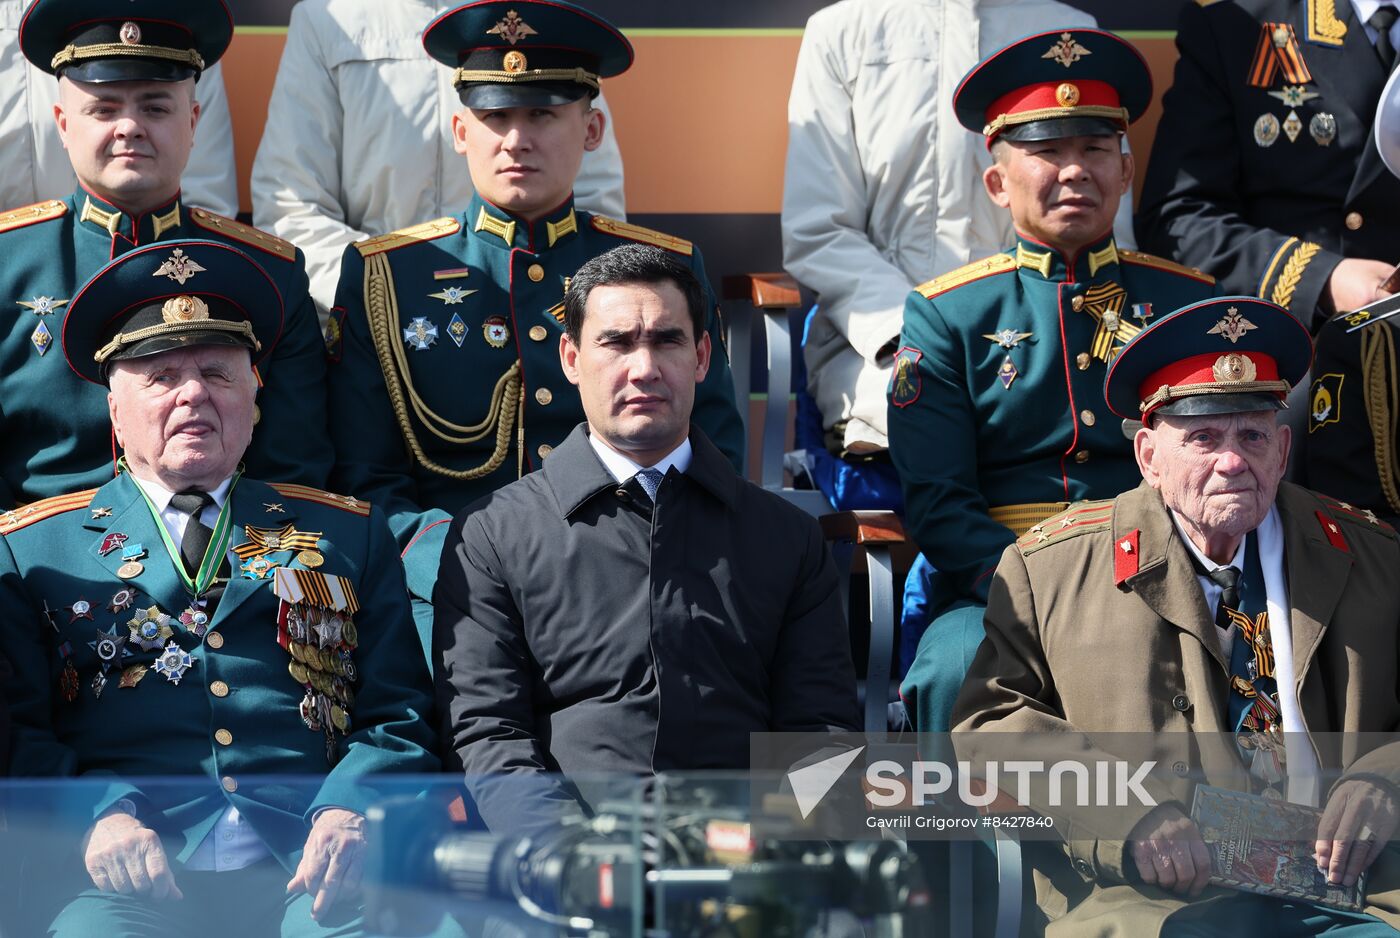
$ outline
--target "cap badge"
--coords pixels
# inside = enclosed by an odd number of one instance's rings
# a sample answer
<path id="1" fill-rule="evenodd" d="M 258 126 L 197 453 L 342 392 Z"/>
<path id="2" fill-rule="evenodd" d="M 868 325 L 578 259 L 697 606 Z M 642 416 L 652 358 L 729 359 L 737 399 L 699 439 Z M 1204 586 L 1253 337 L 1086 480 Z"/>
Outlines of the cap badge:
<path id="1" fill-rule="evenodd" d="M 1219 321 L 1207 331 L 1207 334 L 1217 334 L 1229 340 L 1232 344 L 1235 343 L 1249 331 L 1257 328 L 1253 323 L 1243 317 L 1235 307 L 1229 307 L 1226 316 Z"/>
<path id="2" fill-rule="evenodd" d="M 1051 59 L 1067 68 L 1084 56 L 1092 54 L 1088 49 L 1076 41 L 1070 32 L 1063 32 L 1060 38 L 1041 58 Z"/>
<path id="3" fill-rule="evenodd" d="M 122 44 L 127 45 L 135 45 L 140 44 L 142 38 L 142 34 L 139 26 L 135 22 L 127 21 L 121 25 L 119 32 L 119 38 Z"/>
<path id="4" fill-rule="evenodd" d="M 520 73 L 526 70 L 528 63 L 525 55 L 521 52 L 517 50 L 510 50 L 503 56 L 502 67 L 505 72 L 512 74 Z"/>
<path id="5" fill-rule="evenodd" d="M 1220 383 L 1244 383 L 1256 381 L 1257 376 L 1257 369 L 1251 358 L 1246 355 L 1231 353 L 1219 357 L 1212 366 L 1212 375 L 1214 380 Z"/>
<path id="6" fill-rule="evenodd" d="M 162 315 L 163 321 L 169 324 L 201 320 L 206 320 L 210 318 L 208 306 L 203 300 L 197 297 L 186 295 L 180 295 L 167 300 L 162 307 Z"/>
<path id="7" fill-rule="evenodd" d="M 1080 97 L 1080 92 L 1078 88 L 1075 84 L 1068 82 L 1060 84 L 1056 90 L 1056 101 L 1061 107 L 1068 108 L 1074 107 L 1079 103 Z"/>
<path id="8" fill-rule="evenodd" d="M 207 270 L 185 254 L 182 249 L 176 248 L 170 257 L 164 261 L 158 269 L 152 275 L 156 277 L 165 276 L 182 285 L 197 273 Z"/>
<path id="9" fill-rule="evenodd" d="M 538 34 L 524 21 L 515 10 L 508 10 L 504 19 L 497 22 L 495 26 L 487 31 L 487 35 L 497 35 L 512 45 L 529 36 Z"/>

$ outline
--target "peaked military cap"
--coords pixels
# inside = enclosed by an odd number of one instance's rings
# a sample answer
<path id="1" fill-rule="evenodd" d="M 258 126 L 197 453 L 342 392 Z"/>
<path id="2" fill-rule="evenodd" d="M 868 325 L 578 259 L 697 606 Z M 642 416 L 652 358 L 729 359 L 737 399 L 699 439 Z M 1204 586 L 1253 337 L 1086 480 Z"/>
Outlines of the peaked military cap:
<path id="1" fill-rule="evenodd" d="M 197 239 L 181 239 L 159 242 L 131 251 L 108 263 L 83 285 L 69 305 L 62 332 L 62 343 L 67 362 L 79 376 L 94 383 L 105 384 L 110 363 L 192 346 L 227 345 L 248 347 L 255 365 L 273 348 L 282 330 L 284 308 L 282 297 L 268 274 L 249 255 L 229 245 Z"/>
<path id="2" fill-rule="evenodd" d="M 1312 363 L 1313 347 L 1308 330 L 1286 308 L 1258 298 L 1235 296 L 1210 299 L 1178 309 L 1142 330 L 1128 342 L 1110 364 L 1106 377 L 1104 394 L 1109 408 L 1122 418 L 1148 421 L 1153 414 L 1200 415 L 1284 409 L 1286 393 L 1304 377 Z"/>
<path id="3" fill-rule="evenodd" d="M 1037 33 L 1012 43 L 982 60 L 964 76 L 954 94 L 954 109 L 960 124 L 987 137 L 989 145 L 998 136 L 1017 141 L 1039 141 L 1079 135 L 1105 135 L 1123 131 L 1143 113 L 1151 100 L 1152 82 L 1147 63 L 1133 45 L 1106 30 L 1078 28 Z"/>
<path id="4" fill-rule="evenodd" d="M 223 0 L 33 0 L 20 23 L 19 38 L 22 53 L 34 65 L 47 72 L 79 81 L 96 83 L 131 80 L 178 81 L 197 76 L 223 56 L 233 36 L 233 19 Z"/>
<path id="5" fill-rule="evenodd" d="M 481 0 L 452 9 L 431 22 L 423 33 L 423 44 L 429 56 L 455 70 L 454 83 L 464 105 L 476 109 L 562 105 L 599 92 L 599 79 L 625 72 L 633 62 L 633 47 L 617 28 L 589 11 L 561 0 Z"/>

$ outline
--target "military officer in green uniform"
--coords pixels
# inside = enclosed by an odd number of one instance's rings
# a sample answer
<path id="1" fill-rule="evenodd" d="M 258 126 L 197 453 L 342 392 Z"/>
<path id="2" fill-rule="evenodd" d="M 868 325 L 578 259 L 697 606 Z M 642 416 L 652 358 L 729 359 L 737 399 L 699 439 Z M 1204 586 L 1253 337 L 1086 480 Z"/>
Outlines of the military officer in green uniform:
<path id="1" fill-rule="evenodd" d="M 428 674 L 420 655 L 394 541 L 382 515 L 363 501 L 295 484 L 269 484 L 243 475 L 241 459 L 253 430 L 255 374 L 281 329 L 284 308 L 273 280 L 248 254 L 220 242 L 181 240 L 135 248 L 105 267 L 71 299 L 62 335 L 63 351 L 76 375 L 109 392 L 111 426 L 124 453 L 120 475 L 98 488 L 46 499 L 0 516 L 0 639 L 17 669 L 6 691 L 16 721 L 13 774 L 99 779 L 84 791 L 82 866 L 55 872 L 49 888 L 59 889 L 69 871 L 74 884 L 48 933 L 60 936 L 190 935 L 236 920 L 241 934 L 348 935 L 361 933 L 352 886 L 358 880 L 369 773 L 434 772 Z M 174 248 L 202 273 L 173 291 L 161 271 Z M 260 776 L 313 775 L 309 790 Z M 145 784 L 142 779 L 183 775 L 180 785 Z"/>
<path id="2" fill-rule="evenodd" d="M 970 660 L 983 636 L 982 617 L 991 572 L 1001 551 L 1021 533 L 1075 500 L 1113 495 L 1136 483 L 1135 463 L 1119 422 L 1103 412 L 1100 391 L 1106 365 L 1127 340 L 1160 314 L 1213 294 L 1212 278 L 1158 258 L 1120 249 L 1112 237 L 1113 214 L 1132 183 L 1133 159 L 1121 151 L 1121 135 L 1151 100 L 1150 74 L 1133 46 L 1105 31 L 1073 28 L 1029 36 L 993 54 L 962 79 L 953 103 L 962 125 L 985 134 L 995 160 L 983 177 L 989 197 L 1012 214 L 1019 238 L 1006 252 L 956 270 L 916 288 L 906 303 L 902 335 L 890 387 L 890 449 L 905 495 L 908 528 L 921 551 L 936 570 L 930 599 L 934 617 L 901 690 L 920 731 L 947 730 L 949 713 Z"/>
<path id="3" fill-rule="evenodd" d="M 260 421 L 248 454 L 249 469 L 266 479 L 323 485 L 332 459 L 325 423 L 325 354 L 300 252 L 283 240 L 182 202 L 179 188 L 199 113 L 192 92 L 200 72 L 221 57 L 233 34 L 232 20 L 223 0 L 132 0 L 115 5 L 98 0 L 34 0 L 20 25 L 21 52 L 38 67 L 56 75 L 60 91 L 54 116 L 80 185 L 71 196 L 0 213 L 0 302 L 9 323 L 0 334 L 0 510 L 103 483 L 113 477 L 114 450 L 103 392 L 73 375 L 55 348 L 77 288 L 110 259 L 141 246 L 196 236 L 237 245 L 267 269 L 287 305 L 282 335 L 272 337 L 261 370 Z M 159 280 L 172 292 L 197 286 L 204 271 L 172 248 L 164 254 Z"/>
<path id="4" fill-rule="evenodd" d="M 426 644 L 429 601 L 449 516 L 477 499 L 535 469 L 584 417 L 577 391 L 563 377 L 559 360 L 567 279 L 587 260 L 629 240 L 655 245 L 682 257 L 707 287 L 706 306 L 715 309 L 698 248 L 683 239 L 578 210 L 571 193 L 583 154 L 600 144 L 604 115 L 590 106 L 601 78 L 615 76 L 631 66 L 632 46 L 615 27 L 580 7 L 551 0 L 492 1 L 459 6 L 426 25 L 423 42 L 430 56 L 452 69 L 463 107 L 453 118 L 454 147 L 464 156 L 477 194 L 463 212 L 353 244 L 345 251 L 330 330 L 341 335 L 332 359 L 330 409 L 336 454 L 335 485 L 384 509 L 401 545 Z M 744 441 L 726 358 L 720 353 L 697 392 L 694 420 L 740 470 Z M 715 349 L 723 349 L 717 313 L 708 324 Z"/>

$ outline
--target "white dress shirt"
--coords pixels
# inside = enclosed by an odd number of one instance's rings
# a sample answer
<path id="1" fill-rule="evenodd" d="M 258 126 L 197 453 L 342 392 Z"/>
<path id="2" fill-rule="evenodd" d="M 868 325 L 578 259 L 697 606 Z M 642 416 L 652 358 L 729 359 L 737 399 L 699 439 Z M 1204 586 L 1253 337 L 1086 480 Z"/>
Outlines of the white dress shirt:
<path id="1" fill-rule="evenodd" d="M 650 468 L 658 471 L 664 476 L 673 465 L 679 474 L 687 471 L 692 459 L 693 449 L 688 437 L 661 460 L 651 466 L 643 466 L 599 440 L 594 434 L 589 433 L 588 439 L 595 452 L 617 482 L 622 483 L 630 479 L 643 470 Z"/>
<path id="2" fill-rule="evenodd" d="M 1350 0 L 1357 17 L 1358 21 L 1362 25 L 1369 40 L 1374 44 L 1377 38 L 1377 31 L 1365 23 L 1382 6 L 1396 7 L 1396 3 L 1391 0 Z M 1392 48 L 1400 49 L 1400 16 L 1392 26 L 1390 32 Z"/>
<path id="3" fill-rule="evenodd" d="M 1298 677 L 1295 673 L 1291 635 L 1290 607 L 1284 553 L 1284 537 L 1277 507 L 1273 507 L 1256 530 L 1260 561 L 1265 583 L 1269 630 L 1274 654 L 1277 691 L 1285 742 L 1289 801 L 1316 806 L 1320 803 L 1319 763 L 1302 718 L 1297 695 Z M 1213 571 L 1222 567 L 1204 555 L 1188 537 L 1180 520 L 1173 511 L 1173 520 L 1188 549 L 1200 563 L 1200 569 Z M 1198 573 L 1197 578 L 1204 590 L 1207 607 L 1213 615 L 1223 589 L 1206 575 Z M 1237 629 L 1221 630 L 1216 626 L 1223 656 L 1229 661 Z M 1244 575 L 1248 538 L 1242 541 L 1231 563 Z"/>
<path id="4" fill-rule="evenodd" d="M 292 7 L 287 36 L 251 178 L 254 224 L 296 244 L 305 254 L 311 294 L 323 313 L 333 304 L 344 247 L 355 241 L 465 210 L 474 192 L 465 157 L 454 151 L 450 117 L 462 107 L 449 70 L 428 57 L 420 42 L 423 29 L 440 13 L 459 5 L 457 0 L 303 0 Z M 606 105 L 601 96 L 593 103 L 608 116 L 601 147 L 585 154 L 574 189 L 579 208 L 618 218 L 625 216 L 622 161 Z"/>
<path id="5" fill-rule="evenodd" d="M 235 806 L 230 805 L 190 856 L 185 865 L 186 869 L 202 871 L 228 871 L 242 869 L 270 855 L 268 848 Z M 176 509 L 169 504 L 174 493 L 155 482 L 133 477 L 155 507 L 173 542 L 178 547 L 192 516 Z M 213 528 L 230 490 L 231 479 L 227 479 L 209 493 L 214 502 L 200 512 L 200 520 L 208 527 Z M 236 555 L 229 551 L 230 563 L 236 562 Z M 165 610 L 176 615 L 180 611 Z"/>
<path id="6" fill-rule="evenodd" d="M 30 0 L 0 0 L 0 152 L 5 156 L 5 170 L 0 175 L 0 212 L 47 199 L 63 199 L 78 188 L 72 166 L 59 138 L 52 111 L 58 97 L 58 79 L 30 64 L 19 51 L 18 28 Z M 182 203 L 233 217 L 239 211 L 232 126 L 220 64 L 216 64 L 200 76 L 194 87 L 201 111 L 190 158 L 181 179 Z"/>
<path id="7" fill-rule="evenodd" d="M 1094 26 L 1090 15 L 1052 0 L 845 0 L 820 10 L 809 19 L 800 48 L 788 108 L 789 133 L 782 210 L 784 268 L 818 296 L 818 310 L 804 345 L 809 389 L 828 428 L 845 419 L 844 444 L 866 443 L 887 448 L 886 392 L 906 298 L 915 285 L 1006 248 L 1016 240 L 1009 211 L 994 206 L 985 192 L 981 174 L 992 164 L 984 137 L 958 124 L 951 102 L 959 81 L 981 58 L 1034 31 Z M 1130 194 L 1124 196 L 1114 225 L 1119 246 L 1133 247 Z"/>

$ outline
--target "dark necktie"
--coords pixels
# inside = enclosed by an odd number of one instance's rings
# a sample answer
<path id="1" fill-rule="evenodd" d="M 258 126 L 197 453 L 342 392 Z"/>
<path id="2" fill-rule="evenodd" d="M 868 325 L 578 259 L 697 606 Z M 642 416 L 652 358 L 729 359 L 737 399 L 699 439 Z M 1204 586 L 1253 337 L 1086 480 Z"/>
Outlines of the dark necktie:
<path id="1" fill-rule="evenodd" d="M 1236 733 L 1263 732 L 1279 722 L 1272 644 L 1268 626 L 1266 594 L 1257 536 L 1252 532 L 1247 539 L 1245 573 L 1232 566 L 1211 571 L 1206 575 L 1223 588 L 1215 619 L 1217 626 L 1225 630 L 1235 624 L 1236 632 L 1230 655 L 1230 680 L 1229 723 Z"/>
<path id="2" fill-rule="evenodd" d="M 1240 570 L 1233 566 L 1229 566 L 1210 571 L 1206 575 L 1223 589 L 1216 609 L 1215 624 L 1223 630 L 1228 630 L 1232 624 L 1229 609 L 1239 610 L 1240 606 L 1239 580 L 1241 575 Z"/>
<path id="3" fill-rule="evenodd" d="M 653 467 L 637 473 L 635 477 L 651 503 L 655 503 L 657 493 L 664 477 L 663 473 Z"/>
<path id="4" fill-rule="evenodd" d="M 213 536 L 213 530 L 205 525 L 200 517 L 204 508 L 214 502 L 207 492 L 192 490 L 172 495 L 170 505 L 181 512 L 190 516 L 190 521 L 186 524 L 180 544 L 180 553 L 186 572 L 192 580 L 196 578 Z"/>
<path id="5" fill-rule="evenodd" d="M 1367 25 L 1376 31 L 1375 49 L 1387 73 L 1393 69 L 1396 59 L 1396 51 L 1391 39 L 1391 29 L 1400 15 L 1393 5 L 1386 4 L 1379 7 L 1367 21 Z"/>

